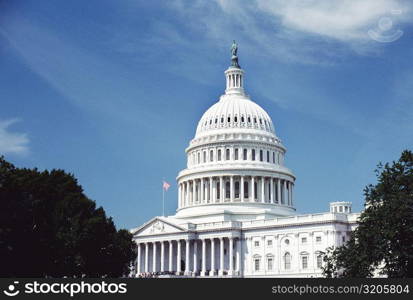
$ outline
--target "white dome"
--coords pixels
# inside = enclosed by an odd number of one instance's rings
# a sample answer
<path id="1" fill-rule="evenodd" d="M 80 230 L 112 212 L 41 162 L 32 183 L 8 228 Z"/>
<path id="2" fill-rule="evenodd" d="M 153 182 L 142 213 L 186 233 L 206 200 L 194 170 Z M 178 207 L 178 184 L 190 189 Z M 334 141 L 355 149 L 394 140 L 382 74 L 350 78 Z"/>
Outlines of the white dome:
<path id="1" fill-rule="evenodd" d="M 238 130 L 243 129 L 254 131 L 265 131 L 265 133 L 275 135 L 274 127 L 271 119 L 264 109 L 263 109 L 244 95 L 224 95 L 218 102 L 213 105 L 204 113 L 199 122 L 197 128 L 195 138 L 206 135 L 210 133 L 216 133 L 216 130 L 223 130 L 234 129 Z"/>

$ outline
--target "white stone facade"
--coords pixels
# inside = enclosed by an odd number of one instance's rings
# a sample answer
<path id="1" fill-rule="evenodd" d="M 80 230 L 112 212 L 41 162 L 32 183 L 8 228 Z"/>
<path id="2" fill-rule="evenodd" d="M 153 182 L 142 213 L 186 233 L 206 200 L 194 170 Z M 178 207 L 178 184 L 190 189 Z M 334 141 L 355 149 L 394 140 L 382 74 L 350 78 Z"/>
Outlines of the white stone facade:
<path id="1" fill-rule="evenodd" d="M 177 276 L 264 277 L 321 277 L 322 256 L 327 247 L 342 245 L 348 238 L 356 223 L 359 214 L 351 212 L 351 202 L 331 202 L 329 213 L 298 215 L 294 207 L 294 192 L 295 176 L 284 164 L 286 149 L 275 133 L 273 122 L 266 112 L 244 93 L 244 70 L 231 66 L 226 72 L 226 89 L 220 100 L 205 112 L 198 124 L 195 136 L 187 149 L 187 168 L 178 173 L 178 207 L 175 216 L 156 217 L 132 231 L 137 246 L 137 260 L 134 267 L 134 276 L 150 273 L 173 274 Z"/>

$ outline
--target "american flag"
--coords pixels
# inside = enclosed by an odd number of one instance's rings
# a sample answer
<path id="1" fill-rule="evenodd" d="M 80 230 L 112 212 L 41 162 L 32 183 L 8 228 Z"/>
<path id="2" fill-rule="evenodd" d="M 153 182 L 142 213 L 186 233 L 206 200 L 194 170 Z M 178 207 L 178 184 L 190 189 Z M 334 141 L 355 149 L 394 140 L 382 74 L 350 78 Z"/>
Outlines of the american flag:
<path id="1" fill-rule="evenodd" d="M 170 185 L 168 182 L 164 181 L 163 182 L 163 186 L 162 186 L 165 191 L 167 191 L 169 189 Z"/>

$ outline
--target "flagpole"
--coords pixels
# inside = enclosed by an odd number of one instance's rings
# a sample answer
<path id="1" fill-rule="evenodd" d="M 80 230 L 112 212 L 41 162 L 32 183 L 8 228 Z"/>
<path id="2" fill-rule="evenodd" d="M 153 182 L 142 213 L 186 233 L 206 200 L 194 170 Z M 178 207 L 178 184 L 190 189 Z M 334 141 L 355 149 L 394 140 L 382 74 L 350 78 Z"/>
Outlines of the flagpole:
<path id="1" fill-rule="evenodd" d="M 164 200 L 165 190 L 163 186 L 162 188 L 162 192 L 163 190 L 162 197 L 162 216 L 165 216 L 164 209 Z"/>

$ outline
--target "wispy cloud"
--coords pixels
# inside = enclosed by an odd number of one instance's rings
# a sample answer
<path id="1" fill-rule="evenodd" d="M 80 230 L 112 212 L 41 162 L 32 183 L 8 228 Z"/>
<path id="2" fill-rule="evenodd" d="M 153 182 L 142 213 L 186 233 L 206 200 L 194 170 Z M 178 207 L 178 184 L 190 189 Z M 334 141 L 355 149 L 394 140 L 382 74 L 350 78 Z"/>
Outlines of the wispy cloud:
<path id="1" fill-rule="evenodd" d="M 18 154 L 22 155 L 27 154 L 29 150 L 28 146 L 29 140 L 26 133 L 11 132 L 9 127 L 19 121 L 18 119 L 10 119 L 6 120 L 0 120 L 0 154 Z"/>
<path id="2" fill-rule="evenodd" d="M 383 45 L 374 41 L 369 35 L 367 31 L 377 29 L 382 18 L 387 16 L 391 23 L 388 34 L 402 24 L 413 22 L 412 14 L 413 8 L 413 2 L 394 0 L 331 0 L 327 1 L 311 0 L 307 1 L 297 0 L 259 0 L 249 1 L 233 0 L 193 1 L 189 2 L 178 0 L 171 6 L 177 11 L 183 15 L 187 23 L 194 27 L 198 27 L 200 32 L 216 42 L 228 41 L 235 37 L 246 45 L 254 45 L 244 48 L 252 53 L 256 54 L 258 48 L 260 54 L 276 58 L 283 61 L 287 60 L 295 62 L 314 64 L 332 64 L 343 55 L 348 53 L 361 55 L 378 54 Z"/>

